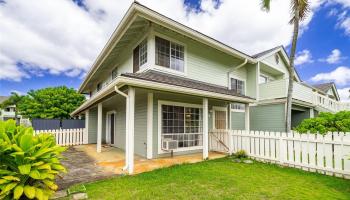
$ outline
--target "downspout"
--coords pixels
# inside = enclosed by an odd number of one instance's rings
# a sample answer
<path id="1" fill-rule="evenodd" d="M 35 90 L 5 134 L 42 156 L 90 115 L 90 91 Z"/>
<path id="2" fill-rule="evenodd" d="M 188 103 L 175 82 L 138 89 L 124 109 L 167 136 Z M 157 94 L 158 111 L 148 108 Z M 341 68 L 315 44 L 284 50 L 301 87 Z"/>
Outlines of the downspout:
<path id="1" fill-rule="evenodd" d="M 128 100 L 129 96 L 123 92 L 119 90 L 119 89 L 116 85 L 114 88 L 116 92 L 126 98 L 126 105 L 127 103 L 126 109 L 128 109 L 129 105 L 128 107 Z M 126 137 L 126 139 L 125 150 L 127 155 L 126 159 L 127 159 L 128 159 L 129 155 L 128 157 L 129 152 L 128 147 L 128 137 Z M 128 165 L 129 162 L 126 160 L 125 159 L 125 166 L 123 167 L 123 171 L 127 170 L 129 166 Z M 126 121 L 126 128 L 125 126 L 126 130 L 126 134 L 127 133 L 128 125 L 128 120 L 127 120 Z M 126 113 L 126 116 L 127 114 L 128 112 L 127 110 Z M 126 119 L 129 119 L 127 118 L 129 116 L 127 116 L 126 117 Z"/>

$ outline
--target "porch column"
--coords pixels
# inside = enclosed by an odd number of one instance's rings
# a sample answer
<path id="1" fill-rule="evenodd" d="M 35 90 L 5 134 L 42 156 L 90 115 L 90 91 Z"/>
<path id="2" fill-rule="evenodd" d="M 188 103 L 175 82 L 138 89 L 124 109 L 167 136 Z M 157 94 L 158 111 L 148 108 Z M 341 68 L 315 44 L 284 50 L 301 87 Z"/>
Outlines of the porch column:
<path id="1" fill-rule="evenodd" d="M 102 103 L 98 103 L 98 108 L 97 125 L 97 152 L 100 153 L 101 151 L 102 135 Z"/>
<path id="2" fill-rule="evenodd" d="M 83 144 L 88 144 L 89 127 L 89 110 L 86 110 L 85 115 L 85 133 L 83 135 Z"/>
<path id="3" fill-rule="evenodd" d="M 314 118 L 314 109 L 312 108 L 310 108 L 310 118 Z"/>
<path id="4" fill-rule="evenodd" d="M 203 159 L 207 159 L 208 158 L 209 150 L 209 143 L 208 126 L 208 100 L 207 98 L 203 98 Z"/>
<path id="5" fill-rule="evenodd" d="M 134 117 L 135 109 L 134 111 L 135 105 L 135 90 L 133 87 L 129 87 L 128 92 L 127 104 L 126 113 L 127 118 L 128 126 L 126 134 L 127 142 L 127 146 L 128 150 L 126 154 L 126 159 L 128 171 L 129 174 L 132 174 L 134 169 Z"/>
<path id="6" fill-rule="evenodd" d="M 245 129 L 248 134 L 250 131 L 250 109 L 249 104 L 245 104 Z"/>
<path id="7" fill-rule="evenodd" d="M 153 93 L 149 92 L 148 95 L 147 112 L 147 159 L 152 159 L 153 155 L 153 150 L 152 152 L 153 146 L 153 110 Z"/>

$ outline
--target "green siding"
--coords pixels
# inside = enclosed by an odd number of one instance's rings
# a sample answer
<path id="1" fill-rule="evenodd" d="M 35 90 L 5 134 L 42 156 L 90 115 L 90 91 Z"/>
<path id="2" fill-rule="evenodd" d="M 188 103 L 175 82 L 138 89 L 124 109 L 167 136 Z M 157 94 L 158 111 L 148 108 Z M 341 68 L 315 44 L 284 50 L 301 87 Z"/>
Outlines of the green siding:
<path id="1" fill-rule="evenodd" d="M 135 141 L 134 145 L 136 154 L 141 156 L 146 157 L 147 153 L 147 105 L 147 101 L 148 97 L 146 92 L 138 90 L 136 90 L 135 101 L 135 126 L 134 135 Z"/>
<path id="2" fill-rule="evenodd" d="M 97 108 L 93 108 L 89 110 L 89 118 L 88 123 L 89 121 L 88 128 L 88 141 L 90 144 L 97 143 Z"/>
<path id="3" fill-rule="evenodd" d="M 245 128 L 245 112 L 231 112 L 231 129 L 236 130 L 244 130 Z"/>
<path id="4" fill-rule="evenodd" d="M 271 104 L 267 105 L 263 105 L 255 106 L 250 107 L 250 129 L 256 131 L 285 131 L 285 104 Z"/>

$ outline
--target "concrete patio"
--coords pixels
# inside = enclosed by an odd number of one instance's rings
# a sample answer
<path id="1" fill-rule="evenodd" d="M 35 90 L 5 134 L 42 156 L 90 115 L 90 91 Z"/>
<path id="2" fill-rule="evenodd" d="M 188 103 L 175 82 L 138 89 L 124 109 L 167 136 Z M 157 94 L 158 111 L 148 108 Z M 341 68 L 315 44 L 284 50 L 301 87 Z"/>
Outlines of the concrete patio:
<path id="1" fill-rule="evenodd" d="M 60 190 L 65 189 L 74 184 L 88 182 L 120 175 L 127 174 L 123 169 L 125 162 L 125 152 L 122 150 L 114 147 L 106 146 L 102 146 L 102 153 L 96 153 L 96 145 L 92 144 L 86 145 L 72 146 L 63 154 L 66 159 L 61 162 L 67 167 L 69 173 L 63 174 L 62 178 L 58 178 L 57 181 Z M 136 174 L 154 170 L 160 168 L 167 167 L 178 164 L 189 163 L 203 162 L 202 153 L 194 154 L 155 159 L 149 160 L 145 158 L 135 155 L 135 161 L 134 174 Z M 214 152 L 209 152 L 209 159 L 214 159 L 224 157 L 225 154 Z"/>

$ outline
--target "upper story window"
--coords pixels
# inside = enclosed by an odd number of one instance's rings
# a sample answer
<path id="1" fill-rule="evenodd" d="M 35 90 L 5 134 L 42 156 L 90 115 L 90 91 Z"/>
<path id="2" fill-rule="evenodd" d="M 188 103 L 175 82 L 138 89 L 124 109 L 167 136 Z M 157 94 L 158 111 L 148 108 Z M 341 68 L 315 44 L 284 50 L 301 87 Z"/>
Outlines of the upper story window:
<path id="1" fill-rule="evenodd" d="M 277 53 L 275 56 L 275 61 L 278 65 L 279 63 L 279 57 Z"/>
<path id="2" fill-rule="evenodd" d="M 112 75 L 112 80 L 114 80 L 118 75 L 118 70 L 116 67 L 114 70 L 113 68 Z"/>
<path id="3" fill-rule="evenodd" d="M 140 66 L 141 66 L 146 63 L 147 63 L 147 41 L 145 38 L 133 51 L 133 71 L 134 73 L 138 71 L 139 71 Z"/>
<path id="4" fill-rule="evenodd" d="M 236 93 L 244 95 L 245 93 L 245 81 L 236 79 L 235 78 L 231 78 L 231 90 L 235 91 Z"/>
<path id="5" fill-rule="evenodd" d="M 268 77 L 264 76 L 265 75 L 260 75 L 259 78 L 259 84 L 266 83 L 268 82 Z"/>
<path id="6" fill-rule="evenodd" d="M 97 85 L 97 89 L 96 87 L 97 91 L 100 91 L 102 87 L 102 85 L 103 84 L 99 83 Z"/>
<path id="7" fill-rule="evenodd" d="M 172 69 L 177 71 L 184 72 L 184 46 L 177 44 L 161 38 L 157 37 L 155 39 L 156 44 L 155 55 L 155 59 L 156 65 L 157 65 Z"/>

